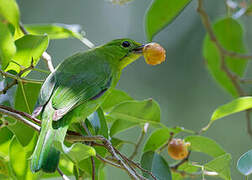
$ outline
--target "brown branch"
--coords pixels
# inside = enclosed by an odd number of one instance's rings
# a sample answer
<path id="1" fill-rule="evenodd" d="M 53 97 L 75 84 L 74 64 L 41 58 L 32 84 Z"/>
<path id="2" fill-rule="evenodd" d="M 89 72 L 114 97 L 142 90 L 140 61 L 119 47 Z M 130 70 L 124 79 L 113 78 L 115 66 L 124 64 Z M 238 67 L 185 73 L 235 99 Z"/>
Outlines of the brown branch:
<path id="1" fill-rule="evenodd" d="M 61 176 L 63 180 L 70 180 L 59 168 L 58 166 L 57 170 L 60 175 Z"/>
<path id="2" fill-rule="evenodd" d="M 138 151 L 139 148 L 146 134 L 146 132 L 143 128 L 141 132 L 141 133 L 138 139 L 133 152 L 130 156 L 129 159 L 131 160 L 137 155 Z"/>
<path id="3" fill-rule="evenodd" d="M 227 66 L 225 60 L 225 56 L 229 56 L 239 58 L 248 59 L 252 59 L 252 56 L 248 55 L 244 55 L 234 52 L 229 51 L 227 50 L 221 45 L 216 36 L 211 25 L 208 14 L 205 11 L 203 5 L 203 0 L 198 0 L 198 6 L 197 10 L 200 15 L 202 22 L 209 36 L 211 41 L 215 44 L 220 54 L 221 62 L 221 68 L 226 74 L 232 82 L 240 96 L 244 96 L 245 94 L 241 87 L 240 86 L 238 80 L 237 80 L 239 77 L 231 72 Z"/>
<path id="4" fill-rule="evenodd" d="M 91 157 L 92 171 L 92 180 L 95 180 L 95 164 L 94 157 L 92 155 Z"/>
<path id="5" fill-rule="evenodd" d="M 167 142 L 168 143 L 166 143 L 157 150 L 158 153 L 160 153 L 166 148 L 173 138 L 174 134 L 173 132 L 170 133 L 170 137 Z"/>
<path id="6" fill-rule="evenodd" d="M 0 108 L 14 113 L 18 114 L 27 118 L 39 124 L 41 124 L 41 121 L 38 119 L 25 112 L 19 111 L 7 106 L 0 105 Z"/>
<path id="7" fill-rule="evenodd" d="M 37 125 L 33 123 L 25 118 L 20 114 L 19 113 L 10 111 L 6 109 L 4 109 L 0 107 L 0 114 L 3 114 L 14 118 L 22 122 L 28 126 L 39 132 L 40 130 L 40 126 Z"/>
<path id="8" fill-rule="evenodd" d="M 70 130 L 67 134 L 65 139 L 70 142 L 91 142 L 91 145 L 99 145 L 105 147 L 110 153 L 112 157 L 112 158 L 116 160 L 116 166 L 114 162 L 114 164 L 117 168 L 118 166 L 122 169 L 125 170 L 132 179 L 140 180 L 144 180 L 147 179 L 138 174 L 134 168 L 131 166 L 135 166 L 137 167 L 143 171 L 150 174 L 153 178 L 154 179 L 156 180 L 152 173 L 147 171 L 142 168 L 136 163 L 129 159 L 118 151 L 117 149 L 112 146 L 111 142 L 102 136 L 86 136 L 76 135 L 79 133 L 72 133 Z M 26 119 L 29 119 L 36 122 L 40 122 L 39 120 L 24 112 L 19 111 L 6 106 L 0 105 L 0 114 L 3 114 L 14 118 L 22 122 L 28 126 L 39 132 L 40 130 L 40 126 Z M 102 142 L 102 144 L 96 143 L 96 141 L 98 141 Z M 99 160 L 101 157 L 97 156 Z M 107 160 L 101 159 L 105 162 Z"/>
<path id="9" fill-rule="evenodd" d="M 216 37 L 213 30 L 210 22 L 209 17 L 205 10 L 204 9 L 203 4 L 203 0 L 198 0 L 198 6 L 197 10 L 201 17 L 203 25 L 204 25 L 206 30 L 209 35 L 210 38 L 212 42 L 214 42 L 217 47 L 221 53 L 227 56 L 230 56 L 235 58 L 246 59 L 252 59 L 252 55 L 241 54 L 236 52 L 230 51 L 224 48 L 220 43 Z"/>
<path id="10" fill-rule="evenodd" d="M 33 59 L 32 58 L 31 64 L 30 66 L 21 70 L 20 71 L 16 76 L 11 83 L 6 85 L 4 89 L 0 91 L 0 95 L 3 94 L 4 94 L 12 87 L 17 84 L 18 84 L 18 80 L 22 78 L 20 77 L 26 72 L 33 69 L 34 67 L 33 63 Z M 7 73 L 5 73 L 5 72 L 1 70 L 0 74 L 5 75 L 7 75 Z M 21 82 L 22 84 L 22 79 Z"/>
<path id="11" fill-rule="evenodd" d="M 120 165 L 109 160 L 101 157 L 100 155 L 96 154 L 96 158 L 103 162 L 103 163 L 108 164 L 112 166 L 117 168 L 121 168 L 122 170 L 122 167 Z"/>
<path id="12" fill-rule="evenodd" d="M 4 71 L 0 69 L 0 74 L 4 77 L 8 77 L 15 80 L 25 83 L 42 84 L 44 81 L 42 80 L 37 80 L 22 78 L 17 76 Z"/>
<path id="13" fill-rule="evenodd" d="M 179 162 L 176 164 L 170 167 L 172 169 L 173 169 L 177 170 L 180 166 L 186 162 L 188 162 L 191 152 L 192 151 L 189 151 L 187 156 Z"/>
<path id="14" fill-rule="evenodd" d="M 203 4 L 203 0 L 198 0 L 198 6 L 197 10 L 200 15 L 202 22 L 209 36 L 211 41 L 215 44 L 219 52 L 221 60 L 221 68 L 226 74 L 232 82 L 240 97 L 241 96 L 245 96 L 246 94 L 243 90 L 240 85 L 240 81 L 242 83 L 246 82 L 245 80 L 241 80 L 240 77 L 231 72 L 228 67 L 225 60 L 225 56 L 227 56 L 244 59 L 252 59 L 252 57 L 251 55 L 247 55 L 241 54 L 234 52 L 228 50 L 223 47 L 218 40 L 211 25 L 211 23 L 208 15 L 204 9 Z M 252 132 L 250 122 L 250 118 L 249 111 L 251 110 L 247 110 L 246 112 L 247 126 L 248 133 L 251 137 L 252 136 Z M 200 131 L 203 132 L 203 130 Z"/>
<path id="15" fill-rule="evenodd" d="M 54 68 L 52 62 L 51 56 L 45 51 L 45 53 L 44 51 L 41 57 L 46 63 L 48 68 L 50 71 L 50 72 L 54 72 L 55 69 Z M 25 34 L 29 34 L 27 30 L 25 28 L 22 23 L 19 23 L 19 26 L 23 33 Z"/>

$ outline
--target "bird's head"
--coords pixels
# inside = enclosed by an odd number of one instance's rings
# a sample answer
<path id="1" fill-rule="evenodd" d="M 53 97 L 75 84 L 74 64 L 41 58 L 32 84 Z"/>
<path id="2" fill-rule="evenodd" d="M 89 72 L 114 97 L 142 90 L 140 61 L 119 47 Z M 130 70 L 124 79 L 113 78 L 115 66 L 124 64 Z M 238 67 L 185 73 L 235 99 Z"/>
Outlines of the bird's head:
<path id="1" fill-rule="evenodd" d="M 139 58 L 139 57 L 143 55 L 143 49 L 144 45 L 142 45 L 142 44 L 130 39 L 115 39 L 117 40 L 113 40 L 102 46 L 102 47 L 109 55 L 113 57 L 113 63 L 119 67 L 121 69 L 122 69 Z"/>

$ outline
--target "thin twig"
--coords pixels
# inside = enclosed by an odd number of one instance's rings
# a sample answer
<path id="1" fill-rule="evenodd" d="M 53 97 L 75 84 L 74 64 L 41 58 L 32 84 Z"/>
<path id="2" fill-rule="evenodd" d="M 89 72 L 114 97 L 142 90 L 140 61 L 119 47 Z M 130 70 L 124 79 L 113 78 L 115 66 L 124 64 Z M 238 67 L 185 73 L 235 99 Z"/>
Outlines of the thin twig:
<path id="1" fill-rule="evenodd" d="M 39 132 L 40 130 L 40 126 L 37 125 L 26 119 L 22 116 L 19 114 L 9 111 L 5 109 L 0 108 L 0 114 L 4 114 L 8 116 L 12 117 L 22 122 L 28 126 Z"/>
<path id="2" fill-rule="evenodd" d="M 7 72 L 4 72 L 4 71 L 0 69 L 0 74 L 4 77 L 8 77 L 15 80 L 25 83 L 40 84 L 41 84 L 45 81 L 41 80 L 37 80 L 31 79 L 22 78 L 16 75 L 11 74 Z"/>
<path id="3" fill-rule="evenodd" d="M 144 169 L 138 164 L 134 162 L 134 161 L 129 159 L 118 150 L 115 148 L 116 153 L 117 153 L 130 165 L 132 165 L 147 173 L 152 176 L 153 179 L 156 180 L 157 180 L 156 177 L 151 173 L 153 172 L 150 172 Z"/>
<path id="4" fill-rule="evenodd" d="M 92 172 L 92 180 L 95 180 L 95 164 L 94 157 L 91 156 Z"/>
<path id="5" fill-rule="evenodd" d="M 170 136 L 167 142 L 168 143 L 166 143 L 157 150 L 157 153 L 160 153 L 166 148 L 173 138 L 174 134 L 172 131 L 170 134 Z"/>
<path id="6" fill-rule="evenodd" d="M 63 180 L 70 180 L 59 168 L 58 166 L 57 170 L 58 172 L 61 176 Z"/>
<path id="7" fill-rule="evenodd" d="M 238 76 L 232 72 L 231 72 L 226 63 L 225 58 L 227 56 L 244 59 L 252 59 L 252 57 L 251 55 L 247 55 L 241 54 L 234 52 L 228 50 L 223 47 L 218 40 L 211 25 L 211 23 L 208 15 L 204 9 L 203 4 L 203 0 L 198 0 L 198 6 L 197 10 L 200 15 L 202 22 L 209 36 L 211 41 L 215 44 L 220 54 L 221 64 L 221 68 L 226 74 L 231 81 L 240 96 L 245 96 L 246 94 L 243 90 L 240 85 L 240 82 L 244 83 L 247 80 L 241 80 L 239 76 Z M 252 132 L 250 123 L 250 119 L 249 110 L 247 110 L 246 113 L 247 125 L 248 133 L 251 137 L 252 136 Z M 203 132 L 209 128 L 210 124 L 208 126 L 202 129 L 201 129 L 200 133 Z"/>
<path id="8" fill-rule="evenodd" d="M 179 162 L 176 164 L 170 167 L 172 169 L 173 169 L 177 170 L 180 166 L 186 162 L 188 162 L 191 152 L 192 151 L 189 151 L 187 156 Z"/>
<path id="9" fill-rule="evenodd" d="M 221 68 L 226 74 L 232 82 L 240 96 L 244 96 L 245 93 L 243 91 L 240 86 L 238 80 L 237 82 L 238 76 L 232 73 L 227 66 L 225 60 L 225 56 L 229 56 L 237 58 L 248 59 L 252 59 L 252 56 L 248 55 L 238 54 L 240 53 L 232 52 L 227 50 L 221 45 L 216 36 L 210 22 L 208 14 L 205 11 L 203 5 L 203 0 L 198 0 L 198 6 L 197 10 L 200 15 L 202 22 L 209 36 L 211 41 L 215 44 L 220 54 L 221 58 Z"/>
<path id="10" fill-rule="evenodd" d="M 54 72 L 55 69 L 54 68 L 52 62 L 51 56 L 45 51 L 45 53 L 44 51 L 41 57 L 46 63 L 48 68 L 50 71 L 50 72 Z M 20 28 L 24 34 L 29 34 L 27 30 L 25 28 L 22 23 L 19 23 Z"/>
<path id="11" fill-rule="evenodd" d="M 143 140 L 146 133 L 144 130 L 142 130 L 140 135 L 138 139 L 133 152 L 129 158 L 131 160 L 137 155 L 138 151 L 139 148 Z"/>
<path id="12" fill-rule="evenodd" d="M 69 134 L 74 134 L 76 133 L 74 133 L 67 134 L 65 139 L 70 142 L 77 142 L 75 141 L 84 142 L 92 142 L 92 145 L 99 144 L 94 141 L 99 141 L 103 143 L 101 146 L 105 147 L 110 153 L 114 159 L 116 159 L 117 164 L 124 170 L 126 171 L 131 178 L 136 180 L 140 179 L 141 180 L 145 180 L 145 178 L 140 175 L 134 170 L 132 170 L 132 166 L 131 165 L 135 164 L 136 167 L 138 165 L 137 164 L 130 160 L 125 156 L 120 153 L 117 149 L 112 146 L 111 142 L 102 136 L 87 136 L 75 135 L 71 135 Z M 4 114 L 8 116 L 12 117 L 24 123 L 28 126 L 39 132 L 41 127 L 26 119 L 27 118 L 31 120 L 33 120 L 40 121 L 30 115 L 26 113 L 15 110 L 9 107 L 7 107 L 0 105 L 0 114 Z M 121 160 L 120 156 L 121 157 L 123 158 Z M 22 117 L 25 116 L 26 118 Z"/>
<path id="13" fill-rule="evenodd" d="M 2 109 L 15 113 L 25 117 L 39 124 L 41 124 L 41 121 L 38 119 L 25 112 L 19 111 L 7 106 L 0 105 L 0 109 Z"/>
<path id="14" fill-rule="evenodd" d="M 120 165 L 113 162 L 107 159 L 101 157 L 100 155 L 96 154 L 96 158 L 103 162 L 104 163 L 105 163 L 117 168 L 121 168 L 122 170 L 122 167 Z"/>
<path id="15" fill-rule="evenodd" d="M 203 25 L 205 26 L 205 28 L 209 35 L 212 42 L 214 42 L 217 47 L 221 52 L 223 54 L 227 56 L 230 56 L 235 58 L 246 59 L 252 59 L 252 55 L 241 54 L 236 52 L 230 51 L 224 48 L 217 39 L 212 28 L 209 18 L 208 14 L 205 11 L 203 5 L 203 0 L 198 0 L 198 6 L 197 10 L 201 17 Z"/>
<path id="16" fill-rule="evenodd" d="M 33 69 L 34 67 L 33 63 L 33 59 L 32 58 L 31 64 L 30 66 L 21 70 L 20 71 L 10 84 L 7 84 L 4 89 L 0 91 L 0 95 L 3 94 L 4 94 L 12 87 L 17 84 L 18 84 L 19 81 L 17 80 L 21 79 L 21 77 L 24 73 L 29 71 Z M 5 72 L 1 70 L 0 73 L 0 74 L 4 75 L 8 74 L 9 76 L 9 73 L 5 73 Z M 19 82 L 23 83 L 22 81 Z"/>

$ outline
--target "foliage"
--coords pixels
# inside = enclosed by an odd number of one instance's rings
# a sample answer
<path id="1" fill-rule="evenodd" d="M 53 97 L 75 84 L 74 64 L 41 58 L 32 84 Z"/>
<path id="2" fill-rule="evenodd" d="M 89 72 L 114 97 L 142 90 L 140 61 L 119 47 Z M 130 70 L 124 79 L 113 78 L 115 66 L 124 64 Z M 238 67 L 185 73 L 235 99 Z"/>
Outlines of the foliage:
<path id="1" fill-rule="evenodd" d="M 217 120 L 242 111 L 246 111 L 249 119 L 249 112 L 252 107 L 252 96 L 248 95 L 242 98 L 246 94 L 241 84 L 248 82 L 242 79 L 247 66 L 247 61 L 252 57 L 246 54 L 246 45 L 243 40 L 245 35 L 242 25 L 238 19 L 251 14 L 252 4 L 245 7 L 233 2 L 236 6 L 231 6 L 227 0 L 228 15 L 217 20 L 212 24 L 203 6 L 203 0 L 198 0 L 198 11 L 207 32 L 203 41 L 203 55 L 210 73 L 219 85 L 235 99 L 217 108 L 213 113 L 208 125 L 197 133 L 180 127 L 167 127 L 160 122 L 162 108 L 154 99 L 136 100 L 121 90 L 114 89 L 109 96 L 97 111 L 90 115 L 85 123 L 91 134 L 87 134 L 79 123 L 71 124 L 71 133 L 80 133 L 83 138 L 92 136 L 93 140 L 89 143 L 74 142 L 66 140 L 64 149 L 56 141 L 55 145 L 62 153 L 59 167 L 66 175 L 86 178 L 91 178 L 93 174 L 92 165 L 96 164 L 94 179 L 102 180 L 106 178 L 104 167 L 109 164 L 125 169 L 130 168 L 134 175 L 136 167 L 141 171 L 141 178 L 164 180 L 180 180 L 188 177 L 201 176 L 215 176 L 227 180 L 231 180 L 230 165 L 232 160 L 231 155 L 214 140 L 202 135 Z M 49 24 L 29 24 L 22 25 L 18 6 L 15 0 L 0 0 L 0 52 L 1 74 L 3 78 L 1 84 L 0 99 L 1 105 L 0 110 L 0 179 L 32 179 L 57 177 L 61 174 L 32 173 L 30 169 L 30 158 L 37 140 L 38 133 L 27 125 L 9 116 L 13 113 L 28 119 L 31 124 L 33 119 L 28 115 L 32 113 L 42 83 L 41 81 L 28 79 L 27 75 L 32 71 L 38 73 L 47 71 L 35 68 L 41 58 L 49 60 L 45 57 L 45 53 L 51 40 L 67 38 L 75 38 L 89 46 L 93 44 L 84 37 L 81 26 L 74 24 L 70 25 L 57 23 Z M 145 20 L 146 36 L 149 41 L 176 18 L 192 0 L 175 1 L 169 0 L 153 0 L 146 12 Z M 197 153 L 203 153 L 209 156 L 205 161 L 196 162 L 190 155 L 178 162 L 165 158 L 162 153 L 174 136 L 183 137 L 185 141 L 190 143 L 190 152 Z M 250 150 L 239 158 L 237 168 L 245 176 L 252 174 L 252 151 Z M 142 132 L 137 142 L 130 142 L 116 138 L 117 134 L 136 126 L 141 128 Z M 134 151 L 130 158 L 123 155 L 119 151 L 124 144 L 134 145 Z M 140 165 L 132 160 L 139 151 L 141 151 L 141 158 Z M 149 136 L 145 142 L 142 149 L 140 148 L 148 129 L 152 129 Z M 110 0 L 116 4 L 124 4 L 130 0 Z M 238 14 L 243 8 L 245 12 Z M 120 158 L 113 157 L 117 153 Z M 10 113 L 6 115 L 6 111 Z"/>

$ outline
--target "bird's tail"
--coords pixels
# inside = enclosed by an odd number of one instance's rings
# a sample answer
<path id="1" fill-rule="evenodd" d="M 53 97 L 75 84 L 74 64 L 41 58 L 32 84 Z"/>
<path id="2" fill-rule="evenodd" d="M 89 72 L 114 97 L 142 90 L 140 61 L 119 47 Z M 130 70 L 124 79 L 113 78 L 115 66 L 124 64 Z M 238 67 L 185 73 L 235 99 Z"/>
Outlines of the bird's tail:
<path id="1" fill-rule="evenodd" d="M 54 141 L 58 141 L 63 143 L 64 139 L 68 126 L 69 125 L 64 124 L 57 126 L 58 127 L 53 126 L 55 122 L 53 122 L 53 115 L 55 111 L 52 107 L 50 101 L 46 106 L 42 114 L 42 122 L 40 134 L 34 151 L 32 155 L 31 166 L 31 168 L 32 172 L 36 172 L 40 170 L 42 170 L 49 173 L 55 172 L 55 171 L 58 166 L 59 161 L 60 157 L 60 153 L 54 146 Z"/>

